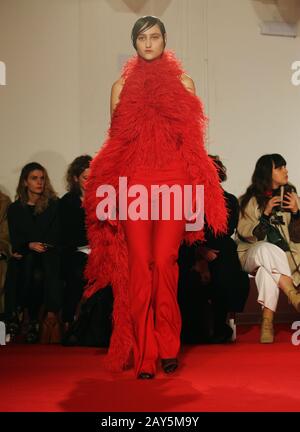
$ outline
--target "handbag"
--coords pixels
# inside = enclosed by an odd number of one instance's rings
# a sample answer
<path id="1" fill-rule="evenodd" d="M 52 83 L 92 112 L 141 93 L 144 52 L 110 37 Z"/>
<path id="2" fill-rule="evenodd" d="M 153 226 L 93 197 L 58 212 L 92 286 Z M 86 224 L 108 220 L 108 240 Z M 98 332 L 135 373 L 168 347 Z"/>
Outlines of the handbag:
<path id="1" fill-rule="evenodd" d="M 277 246 L 286 252 L 291 250 L 288 243 L 278 228 L 267 221 L 261 217 L 260 221 L 267 229 L 267 234 L 266 232 L 267 240 L 268 242 L 273 244 Z"/>
<path id="2" fill-rule="evenodd" d="M 286 252 L 290 250 L 289 246 L 287 242 L 280 232 L 278 228 L 270 224 L 269 225 L 267 233 L 267 241 L 277 246 Z"/>
<path id="3" fill-rule="evenodd" d="M 298 272 L 300 275 L 300 263 L 297 263 L 297 262 L 293 253 L 289 246 L 289 244 L 285 237 L 283 230 L 282 229 L 282 234 L 280 231 L 277 227 L 271 224 L 263 218 L 261 216 L 260 221 L 266 228 L 267 226 L 267 241 L 279 247 L 285 252 L 289 252 L 295 266 L 295 272 Z"/>

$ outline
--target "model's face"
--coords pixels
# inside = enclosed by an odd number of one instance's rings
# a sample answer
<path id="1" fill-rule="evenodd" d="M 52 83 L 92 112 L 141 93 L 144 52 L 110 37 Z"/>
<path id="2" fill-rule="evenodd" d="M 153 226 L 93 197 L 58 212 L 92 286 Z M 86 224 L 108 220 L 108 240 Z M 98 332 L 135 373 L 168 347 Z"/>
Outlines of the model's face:
<path id="1" fill-rule="evenodd" d="M 27 188 L 28 193 L 36 194 L 40 195 L 43 193 L 45 184 L 45 176 L 43 171 L 39 170 L 34 170 L 29 173 L 27 180 L 25 180 L 25 185 Z"/>
<path id="2" fill-rule="evenodd" d="M 87 168 L 81 173 L 79 177 L 75 177 L 75 181 L 77 181 L 82 192 L 83 193 L 85 192 L 85 188 L 86 182 L 88 178 L 90 172 L 90 168 Z"/>
<path id="3" fill-rule="evenodd" d="M 157 24 L 152 27 L 142 32 L 138 35 L 136 43 L 138 55 L 144 59 L 150 61 L 160 57 L 164 50 L 166 38 L 165 36 L 165 41 L 160 30 L 159 26 Z"/>
<path id="4" fill-rule="evenodd" d="M 272 177 L 272 188 L 275 189 L 288 183 L 288 171 L 285 165 L 281 166 L 282 167 L 275 168 L 273 164 Z"/>

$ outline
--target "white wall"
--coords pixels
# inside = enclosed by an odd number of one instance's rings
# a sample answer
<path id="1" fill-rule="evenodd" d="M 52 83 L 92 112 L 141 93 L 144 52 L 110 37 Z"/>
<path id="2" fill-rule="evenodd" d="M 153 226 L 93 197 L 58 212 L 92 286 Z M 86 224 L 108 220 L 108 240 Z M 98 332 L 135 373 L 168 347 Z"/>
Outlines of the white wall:
<path id="1" fill-rule="evenodd" d="M 46 166 L 55 187 L 59 192 L 63 190 L 62 178 L 66 165 L 80 150 L 79 84 L 79 8 L 78 1 L 68 0 L 0 0 L 0 59 L 6 63 L 7 86 L 0 86 L 0 143 L 1 147 L 0 186 L 4 191 L 8 191 L 13 197 L 21 167 L 27 162 L 35 160 Z"/>
<path id="2" fill-rule="evenodd" d="M 291 180 L 300 188 L 299 149 L 300 124 L 299 119 L 300 87 L 294 87 L 290 82 L 292 61 L 300 60 L 299 39 L 260 36 L 258 26 L 259 19 L 252 0 L 10 0 L 0 0 L 0 59 L 7 64 L 7 86 L 0 86 L 0 142 L 1 148 L 0 187 L 13 196 L 20 168 L 29 161 L 35 159 L 46 166 L 59 193 L 63 192 L 62 178 L 68 163 L 78 154 L 87 153 L 94 155 L 103 141 L 109 124 L 109 100 L 111 84 L 119 75 L 121 62 L 134 53 L 130 41 L 130 29 L 140 15 L 151 14 L 159 15 L 166 24 L 168 35 L 168 47 L 174 50 L 183 61 L 185 68 L 195 81 L 198 93 L 204 101 L 210 121 L 207 146 L 210 152 L 220 155 L 227 166 L 229 174 L 226 189 L 239 195 L 249 183 L 256 159 L 263 153 L 279 152 L 287 157 Z"/>
<path id="3" fill-rule="evenodd" d="M 237 194 L 243 192 L 251 177 L 255 163 L 259 156 L 266 153 L 282 153 L 287 160 L 290 173 L 290 180 L 295 183 L 300 191 L 300 87 L 291 85 L 291 63 L 300 59 L 300 38 L 263 36 L 259 34 L 257 17 L 252 2 L 233 0 L 209 0 L 208 20 L 209 98 L 209 114 L 211 119 L 210 132 L 210 152 L 221 154 L 228 169 L 229 177 L 226 188 Z"/>

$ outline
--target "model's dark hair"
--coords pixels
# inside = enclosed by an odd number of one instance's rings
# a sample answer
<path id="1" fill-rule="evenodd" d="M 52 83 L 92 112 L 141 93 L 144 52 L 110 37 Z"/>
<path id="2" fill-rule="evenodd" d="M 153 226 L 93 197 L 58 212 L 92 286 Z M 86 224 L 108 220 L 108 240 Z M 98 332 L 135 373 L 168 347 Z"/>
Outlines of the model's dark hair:
<path id="1" fill-rule="evenodd" d="M 227 180 L 227 177 L 226 168 L 218 155 L 209 155 L 209 156 L 213 161 L 217 169 L 218 174 L 220 183 L 221 182 L 223 182 Z"/>
<path id="2" fill-rule="evenodd" d="M 143 16 L 136 21 L 132 29 L 131 36 L 132 43 L 135 49 L 137 49 L 136 43 L 138 35 L 142 32 L 143 32 L 156 25 L 160 26 L 159 27 L 164 40 L 164 45 L 165 43 L 165 36 L 166 32 L 165 27 L 162 21 L 158 18 L 154 16 Z"/>
<path id="3" fill-rule="evenodd" d="M 37 170 L 42 171 L 44 175 L 45 181 L 44 185 L 44 189 L 40 197 L 36 203 L 35 208 L 35 213 L 38 214 L 42 213 L 48 206 L 50 200 L 57 199 L 57 195 L 52 186 L 47 172 L 45 168 L 40 164 L 36 162 L 32 162 L 25 165 L 22 169 L 19 180 L 16 192 L 16 199 L 19 199 L 23 205 L 27 204 L 29 199 L 27 187 L 25 184 L 31 172 Z"/>
<path id="4" fill-rule="evenodd" d="M 77 157 L 73 160 L 73 161 L 69 166 L 66 174 L 66 178 L 67 190 L 71 192 L 75 192 L 76 193 L 81 194 L 81 190 L 80 189 L 79 184 L 75 179 L 74 177 L 79 177 L 85 170 L 89 168 L 92 157 L 89 155 L 82 155 Z"/>
<path id="5" fill-rule="evenodd" d="M 244 215 L 244 211 L 250 199 L 254 196 L 256 199 L 260 210 L 263 210 L 269 198 L 269 196 L 265 194 L 272 188 L 272 173 L 273 167 L 278 168 L 286 165 L 285 159 L 279 154 L 267 154 L 262 156 L 257 160 L 254 172 L 252 176 L 252 182 L 250 186 L 246 190 L 245 194 L 240 197 L 240 206 L 242 214 Z"/>

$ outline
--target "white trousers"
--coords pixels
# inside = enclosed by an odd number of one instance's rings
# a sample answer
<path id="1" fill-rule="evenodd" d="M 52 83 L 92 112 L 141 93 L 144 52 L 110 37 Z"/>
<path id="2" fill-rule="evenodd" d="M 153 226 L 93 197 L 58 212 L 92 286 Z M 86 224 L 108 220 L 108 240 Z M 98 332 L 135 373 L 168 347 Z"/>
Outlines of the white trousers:
<path id="1" fill-rule="evenodd" d="M 280 276 L 285 275 L 291 277 L 291 272 L 286 254 L 284 251 L 277 246 L 267 242 L 258 242 L 248 249 L 244 269 L 246 272 L 251 273 L 256 272 L 255 277 L 256 284 L 258 291 L 258 302 L 263 306 L 275 312 L 276 311 L 279 295 L 279 289 L 278 285 Z"/>

